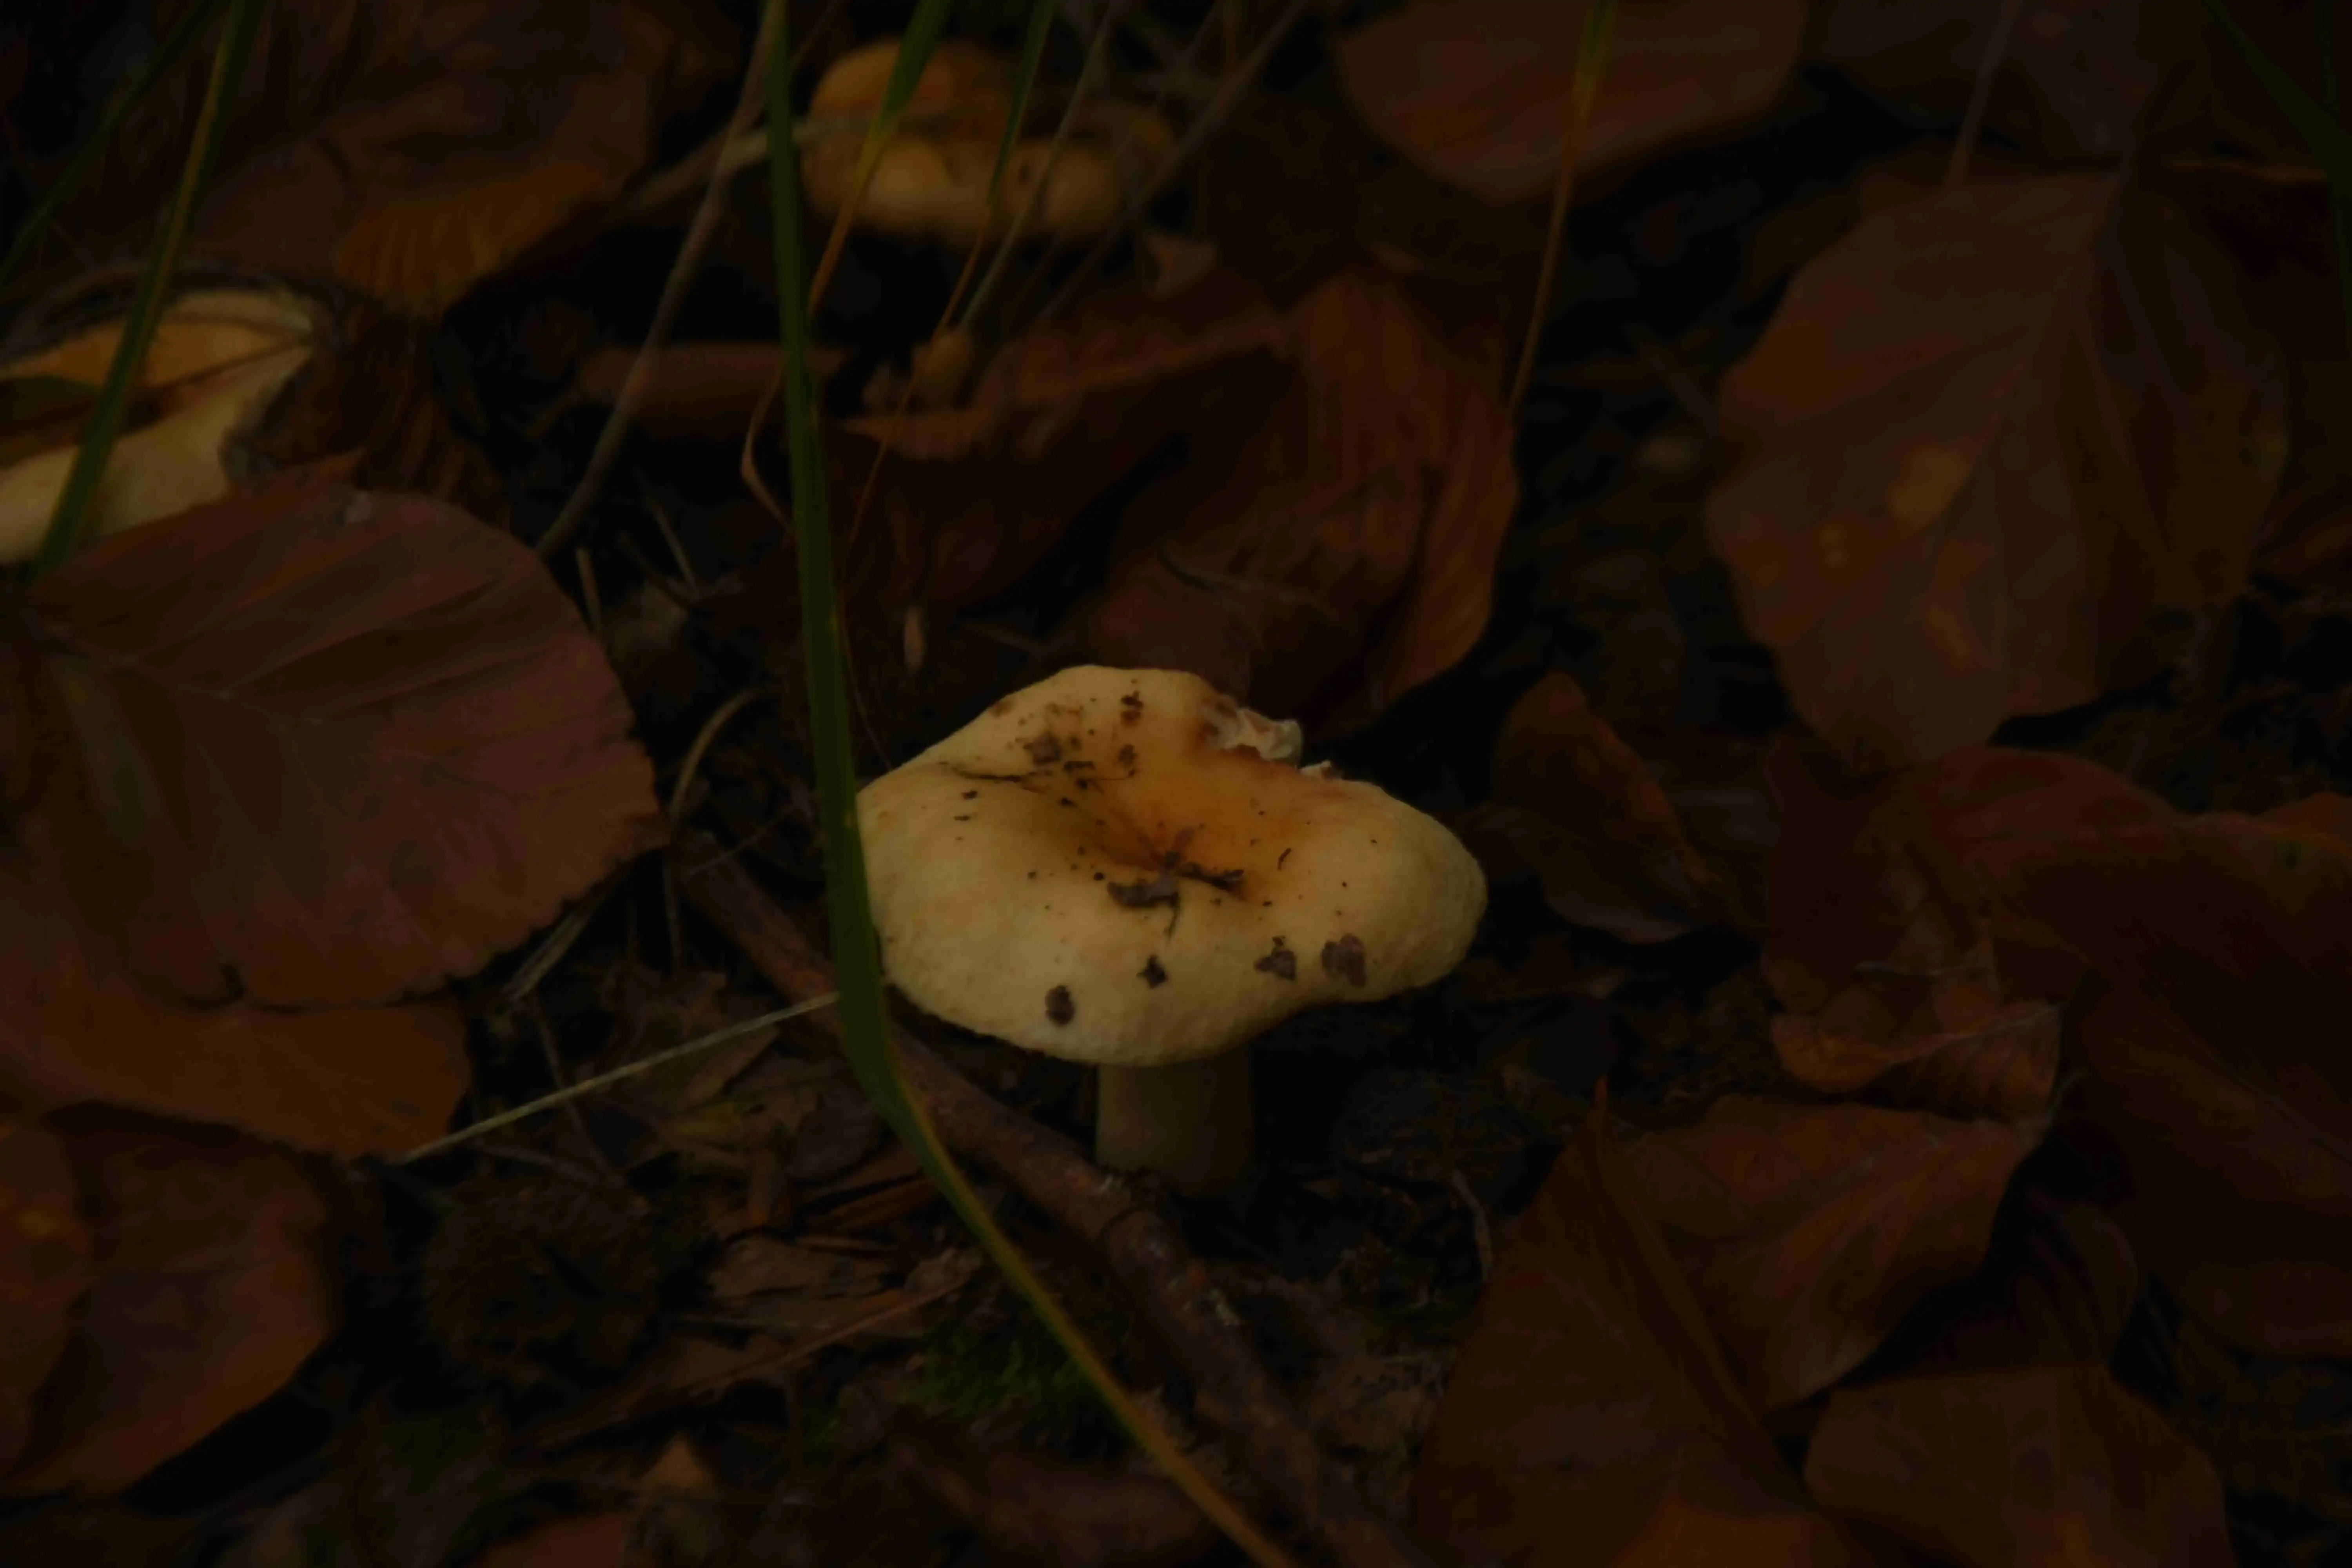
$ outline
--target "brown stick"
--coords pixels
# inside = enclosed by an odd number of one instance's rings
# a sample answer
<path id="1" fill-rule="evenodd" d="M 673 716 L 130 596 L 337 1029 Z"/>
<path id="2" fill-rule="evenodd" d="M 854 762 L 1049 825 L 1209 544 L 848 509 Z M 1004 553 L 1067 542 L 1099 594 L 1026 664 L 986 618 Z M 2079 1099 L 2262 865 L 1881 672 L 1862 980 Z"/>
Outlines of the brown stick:
<path id="1" fill-rule="evenodd" d="M 1129 1183 L 1095 1166 L 1075 1144 L 994 1100 L 919 1043 L 899 1036 L 894 1039 L 901 1075 L 950 1149 L 989 1165 L 1028 1199 L 1095 1248 L 1196 1384 L 1203 1415 L 1222 1427 L 1251 1470 L 1279 1494 L 1297 1522 L 1347 1568 L 1434 1568 L 1432 1552 L 1369 1509 L 1261 1365 L 1228 1301 L 1161 1212 Z M 693 905 L 718 926 L 781 994 L 796 999 L 834 990 L 832 968 L 800 928 L 708 834 L 687 833 L 677 845 L 681 886 Z M 812 1014 L 811 1022 L 835 1030 L 837 1014 Z"/>

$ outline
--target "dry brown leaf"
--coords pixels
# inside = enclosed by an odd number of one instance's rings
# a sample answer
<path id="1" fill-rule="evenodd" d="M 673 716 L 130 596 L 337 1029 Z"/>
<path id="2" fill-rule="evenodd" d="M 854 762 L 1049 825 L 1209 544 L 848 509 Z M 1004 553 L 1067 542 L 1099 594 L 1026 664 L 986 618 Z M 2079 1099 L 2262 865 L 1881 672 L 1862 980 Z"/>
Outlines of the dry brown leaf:
<path id="1" fill-rule="evenodd" d="M 92 1258 L 96 1244 L 82 1215 L 79 1191 L 63 1143 L 52 1131 L 28 1119 L 0 1120 L 0 1475 L 11 1468 L 33 1433 L 37 1392 L 75 1334 L 75 1306 L 96 1279 Z"/>
<path id="2" fill-rule="evenodd" d="M 1797 1404 L 1859 1365 L 1930 1289 L 1969 1276 L 1982 1260 L 2010 1176 L 2040 1140 L 2042 1127 L 1948 1119 L 1855 1104 L 1805 1106 L 1730 1095 L 1692 1126 L 1654 1135 L 1627 1152 L 1630 1178 L 1677 1258 L 1759 1410 Z"/>
<path id="3" fill-rule="evenodd" d="M 1685 838 L 1673 805 L 1641 758 L 1591 707 L 1576 680 L 1555 670 L 1539 679 L 1508 710 L 1496 744 L 1490 803 L 1462 826 L 1465 837 L 1493 875 L 1507 867 L 1531 868 L 1541 880 L 1548 904 L 1565 920 L 1634 942 L 1671 941 L 1708 921 L 1715 909 L 1715 877 L 1705 858 Z"/>
<path id="4" fill-rule="evenodd" d="M 2133 0 L 2044 5 L 2018 24 L 2000 30 L 2001 9 L 1969 0 L 1820 0 L 1808 52 L 1914 112 L 1957 119 L 1965 110 L 1998 32 L 2001 47 L 1985 126 L 2056 163 L 2116 158 L 2130 145 L 2138 115 L 2167 77 L 2200 54 L 2230 51 L 2219 35 L 2206 35 L 2197 8 Z"/>
<path id="5" fill-rule="evenodd" d="M 59 1139 L 84 1187 L 95 1242 L 94 1282 L 80 1300 L 71 1342 L 41 1393 L 35 1438 L 4 1484 L 17 1496 L 55 1489 L 120 1491 L 156 1465 L 277 1391 L 332 1330 L 338 1312 L 335 1288 L 321 1254 L 327 1206 L 298 1165 L 252 1139 L 214 1131 L 159 1132 L 152 1123 L 83 1113 Z"/>
<path id="6" fill-rule="evenodd" d="M 552 1521 L 496 1544 L 475 1560 L 477 1568 L 627 1568 L 635 1515 L 623 1511 L 608 1511 Z"/>
<path id="7" fill-rule="evenodd" d="M 2138 1568 L 2225 1568 L 2233 1563 L 2220 1479 L 2210 1459 L 2098 1366 L 2072 1366 L 1895 1380 L 1833 1395 L 1807 1450 L 1806 1480 L 1824 1506 L 1884 1528 L 1962 1568 L 2006 1568 L 2018 1563 L 2097 1563 Z"/>
<path id="8" fill-rule="evenodd" d="M 1652 1226 L 1626 1161 L 1610 1132 L 1604 1106 L 1561 1156 L 1498 1258 L 1475 1331 L 1459 1355 L 1424 1443 L 1412 1492 L 1417 1529 L 1468 1557 L 1533 1565 L 1622 1562 L 1761 1561 L 1811 1565 L 1867 1561 L 1805 1498 L 1766 1436 L 1683 1273 Z"/>
<path id="9" fill-rule="evenodd" d="M 473 971 L 663 835 L 646 758 L 627 739 L 633 717 L 596 646 L 527 549 L 440 503 L 291 481 L 102 542 L 35 587 L 7 647 L 9 704 L 0 711 L 0 764 L 24 851 L 7 873 L 10 900 L 72 923 L 103 954 L 177 1000 L 296 1006 L 384 1001 Z M 11 996 L 23 998 L 37 977 L 9 974 Z"/>
<path id="10" fill-rule="evenodd" d="M 2049 1068 L 2047 1028 L 2031 1009 L 2071 995 L 2086 966 L 2050 934 L 1998 909 L 1999 885 L 1979 856 L 1985 840 L 2000 837 L 2064 837 L 2085 824 L 2157 820 L 2168 809 L 2105 770 L 2067 757 L 1992 750 L 1966 751 L 1858 794 L 1840 795 L 1815 780 L 1794 750 L 1783 745 L 1769 759 L 1768 773 L 1782 809 L 1782 835 L 1770 860 L 1770 933 L 1762 968 L 1785 1012 L 1774 1021 L 1775 1042 L 1789 1070 L 1814 1087 L 1837 1091 L 1858 1088 L 1906 1063 L 1932 1102 L 2004 1114 L 2031 1099 Z"/>
<path id="11" fill-rule="evenodd" d="M 0 900 L 0 1089 L 46 1109 L 98 1101 L 161 1115 L 233 1125 L 292 1145 L 345 1156 L 397 1152 L 440 1136 L 469 1080 L 464 1014 L 448 1002 L 291 1011 L 236 1003 L 209 1007 L 175 1004 L 108 966 L 62 921 L 10 889 Z"/>
<path id="12" fill-rule="evenodd" d="M 1917 979 L 1869 977 L 1926 907 L 1948 910 L 1952 930 L 1990 938 L 2006 1001 L 2063 1002 L 2094 969 L 2109 989 L 2077 1030 L 2091 1077 L 2068 1108 L 2069 1132 L 2125 1177 L 2116 1212 L 2150 1267 L 2186 1301 L 2240 1343 L 2285 1355 L 2352 1352 L 2352 1271 L 2334 1260 L 2352 1254 L 2352 1087 L 2334 1028 L 2352 994 L 2352 800 L 2317 795 L 2263 818 L 2183 816 L 2100 767 L 2069 758 L 1979 748 L 1957 753 L 1849 800 L 1830 795 L 1785 756 L 1775 766 L 1789 825 L 1775 870 L 1768 977 L 1792 1015 L 1827 1016 L 1866 985 L 1888 994 L 1889 1038 L 1929 988 Z"/>
<path id="13" fill-rule="evenodd" d="M 890 1445 L 891 1459 L 944 1507 L 993 1547 L 1018 1560 L 1053 1563 L 1058 1568 L 1114 1568 L 1118 1565 L 1184 1563 L 1199 1557 L 1219 1539 L 1216 1527 L 1165 1478 L 1005 1451 L 981 1456 L 961 1454 L 911 1436 L 902 1436 Z"/>
<path id="14" fill-rule="evenodd" d="M 1981 961 L 1927 978 L 1931 1012 L 1910 1019 L 1906 1028 L 1884 1010 L 1879 992 L 1852 987 L 1822 1016 L 1780 1013 L 1772 1019 L 1772 1037 L 1779 1060 L 1791 1076 L 1813 1089 L 1845 1093 L 1874 1083 L 1891 1103 L 1961 1117 L 1982 1114 L 2012 1120 L 2032 1117 L 2047 1108 L 2056 1082 L 2063 1036 L 2059 1006 L 2039 999 L 2002 1004 L 1988 962 Z M 1942 1027 L 1946 1016 L 1962 1006 L 1978 1015 L 1958 1028 Z"/>
<path id="15" fill-rule="evenodd" d="M 1337 48 L 1341 82 L 1358 112 L 1377 134 L 1431 174 L 1497 203 L 1528 200 L 1549 191 L 1559 168 L 1568 99 L 1589 5 L 1582 0 L 1412 0 L 1343 37 Z M 1806 26 L 1808 0 L 1627 0 L 1615 18 L 1604 78 L 1578 153 L 1580 176 L 1755 120 L 1771 106 L 1797 62 Z"/>
<path id="16" fill-rule="evenodd" d="M 82 1501 L 55 1500 L 17 1512 L 0 1530 L 0 1560 L 32 1564 L 73 1563 L 103 1564 L 105 1568 L 177 1568 L 204 1553 L 210 1523 L 200 1512 L 161 1518 L 113 1499 L 95 1499 Z M 326 1568 L 326 1564 L 304 1564 L 301 1568 Z"/>
<path id="17" fill-rule="evenodd" d="M 2010 715 L 2054 711 L 2098 695 L 2113 656 L 2152 606 L 2223 604 L 2239 591 L 2284 453 L 2276 353 L 2244 321 L 2231 265 L 2199 240 L 2169 205 L 2095 178 L 2053 177 L 1939 194 L 1877 214 L 1800 272 L 1764 341 L 1721 383 L 1722 416 L 1737 463 L 1708 502 L 1709 538 L 1733 574 L 1748 630 L 1775 652 L 1799 712 L 1852 762 L 1876 767 L 1924 760 L 1983 740 Z"/>
<path id="18" fill-rule="evenodd" d="M 2086 1200 L 2058 1198 L 2024 1185 L 2003 1206 L 1986 1262 L 1969 1281 L 1938 1293 L 1932 1306 L 1915 1315 L 1890 1342 L 1877 1366 L 1900 1368 L 1904 1376 L 1965 1372 L 2003 1372 L 2029 1366 L 2105 1365 L 2118 1347 L 2140 1294 L 2141 1273 L 2132 1243 L 2104 1207 Z"/>
<path id="19" fill-rule="evenodd" d="M 430 317 L 572 219 L 617 196 L 647 161 L 669 113 L 691 106 L 729 70 L 727 56 L 695 31 L 704 12 L 632 0 L 579 0 L 553 10 L 468 0 L 302 0 L 268 8 L 227 122 L 219 174 L 197 214 L 193 252 L 290 276 L 341 281 L 400 310 Z M 160 208 L 187 146 L 213 53 L 206 35 L 132 114 L 115 142 L 115 162 L 64 217 L 69 232 L 137 234 Z M 173 5 L 152 25 L 166 27 L 184 6 Z"/>
<path id="20" fill-rule="evenodd" d="M 1979 835 L 1979 858 L 2007 900 L 2100 970 L 2111 983 L 2150 997 L 2225 1056 L 2306 1070 L 2333 1084 L 2338 1102 L 2352 1095 L 2352 1077 L 2327 1021 L 2340 1019 L 2352 997 L 2352 798 L 2323 794 L 2260 819 L 2227 813 L 2082 823 L 2066 836 Z"/>
<path id="21" fill-rule="evenodd" d="M 2209 1043 L 2139 997 L 2119 993 L 2103 1001 L 2081 1024 L 2080 1037 L 2092 1075 L 2072 1113 L 2096 1150 L 2122 1162 L 2128 1184 L 2113 1207 L 2144 1258 L 2185 1305 L 2237 1344 L 2277 1356 L 2352 1356 L 2352 1101 L 2343 1091 L 2342 1033 L 2315 1025 L 2293 1045 L 2335 1058 L 2334 1082 L 2315 1070 L 2290 1077 L 2263 1060 L 2275 1041 L 2248 1037 Z"/>
<path id="22" fill-rule="evenodd" d="M 1255 285 L 1218 268 L 1175 294 L 1106 296 L 1083 304 L 1068 320 L 1030 331 L 1000 349 L 962 407 L 850 419 L 828 449 L 845 517 L 852 515 L 886 431 L 891 438 L 873 510 L 887 526 L 890 564 L 877 596 L 889 606 L 921 601 L 952 608 L 1014 584 L 1081 512 L 1171 437 L 1183 437 L 1192 463 L 1211 473 L 1244 437 L 1252 417 L 1285 382 L 1283 321 Z"/>
<path id="23" fill-rule="evenodd" d="M 1460 357 L 1402 284 L 1387 275 L 1357 268 L 1329 279 L 1294 307 L 1287 319 L 1300 369 L 1291 390 L 1251 438 L 1226 480 L 1204 499 L 1171 494 L 1129 507 L 1122 562 L 1086 622 L 1088 647 L 1105 663 L 1188 669 L 1273 712 L 1307 714 L 1328 730 L 1364 722 L 1460 660 L 1484 631 L 1492 603 L 1494 563 L 1518 502 L 1511 430 L 1487 372 Z"/>

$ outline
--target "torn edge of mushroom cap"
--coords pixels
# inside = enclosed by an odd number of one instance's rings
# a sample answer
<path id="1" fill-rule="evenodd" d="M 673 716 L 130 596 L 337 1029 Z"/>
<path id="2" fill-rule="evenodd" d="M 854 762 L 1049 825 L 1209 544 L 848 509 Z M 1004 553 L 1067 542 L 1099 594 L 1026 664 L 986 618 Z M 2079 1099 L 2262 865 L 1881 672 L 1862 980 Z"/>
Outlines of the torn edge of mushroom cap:
<path id="1" fill-rule="evenodd" d="M 1158 1065 L 1215 1056 L 1308 1006 L 1377 999 L 1443 978 L 1465 953 L 1486 902 L 1477 862 L 1445 826 L 1372 784 L 1300 766 L 1299 726 L 1254 713 L 1187 672 L 1077 667 L 1003 699 L 971 724 L 860 792 L 859 807 L 876 920 L 889 978 L 918 1005 L 955 1024 L 1067 1059 L 1123 1066 Z"/>

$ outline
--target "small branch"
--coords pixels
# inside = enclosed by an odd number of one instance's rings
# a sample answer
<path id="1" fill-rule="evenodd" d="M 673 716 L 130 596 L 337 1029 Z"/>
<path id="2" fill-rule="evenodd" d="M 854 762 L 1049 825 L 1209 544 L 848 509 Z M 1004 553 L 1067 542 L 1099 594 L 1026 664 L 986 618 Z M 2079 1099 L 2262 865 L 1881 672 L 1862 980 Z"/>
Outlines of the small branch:
<path id="1" fill-rule="evenodd" d="M 1224 1430 L 1250 1470 L 1282 1498 L 1299 1525 L 1348 1568 L 1430 1568 L 1433 1559 L 1402 1529 L 1370 1511 L 1260 1363 L 1229 1303 L 1169 1221 L 1128 1183 L 1096 1167 L 1074 1144 L 995 1101 L 916 1040 L 892 1036 L 901 1076 L 948 1148 L 990 1165 L 1027 1198 L 1094 1248 L 1156 1330 L 1200 1391 L 1203 1414 Z M 688 832 L 677 843 L 687 896 L 784 996 L 821 996 L 833 989 L 832 970 L 807 937 L 740 865 L 725 860 L 709 835 Z M 819 1026 L 837 1030 L 835 1014 L 815 1015 Z"/>

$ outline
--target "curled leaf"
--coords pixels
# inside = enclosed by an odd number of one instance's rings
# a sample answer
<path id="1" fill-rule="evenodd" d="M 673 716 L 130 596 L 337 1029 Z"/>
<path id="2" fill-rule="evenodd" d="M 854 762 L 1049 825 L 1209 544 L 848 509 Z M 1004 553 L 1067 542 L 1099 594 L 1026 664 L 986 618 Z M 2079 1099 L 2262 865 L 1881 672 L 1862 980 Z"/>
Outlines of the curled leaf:
<path id="1" fill-rule="evenodd" d="M 1801 1107 L 1735 1095 L 1719 1101 L 1693 1126 L 1654 1135 L 1628 1152 L 1633 1182 L 1690 1279 L 1759 1410 L 1799 1403 L 1856 1367 L 1928 1290 L 1970 1275 L 1986 1255 L 1995 1216 L 2012 1172 L 2040 1140 L 2042 1128 L 1940 1118 L 1854 1104 Z"/>

